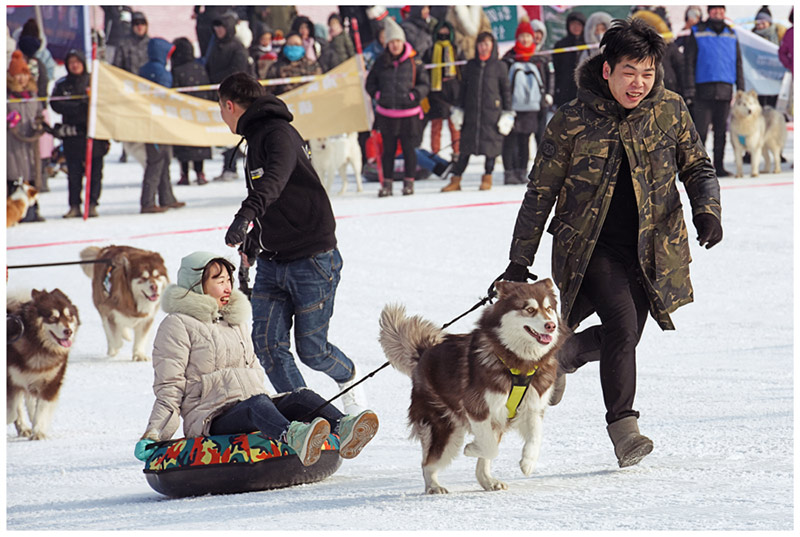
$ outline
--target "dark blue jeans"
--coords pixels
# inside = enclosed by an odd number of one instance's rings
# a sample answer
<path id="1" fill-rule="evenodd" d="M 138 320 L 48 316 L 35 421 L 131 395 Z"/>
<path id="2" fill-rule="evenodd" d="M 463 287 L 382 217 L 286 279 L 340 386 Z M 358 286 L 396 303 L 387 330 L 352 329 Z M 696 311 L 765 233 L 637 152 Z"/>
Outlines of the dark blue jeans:
<path id="1" fill-rule="evenodd" d="M 354 364 L 342 351 L 327 341 L 329 322 L 333 313 L 335 293 L 339 282 L 342 260 L 337 248 L 311 257 L 288 262 L 279 262 L 258 258 L 256 275 L 251 298 L 253 317 L 252 338 L 256 353 L 271 383 L 278 392 L 288 392 L 306 385 L 290 351 L 290 330 L 294 322 L 296 351 L 300 360 L 310 368 L 325 373 L 337 382 L 349 381 L 354 375 Z"/>
<path id="2" fill-rule="evenodd" d="M 312 416 L 308 415 L 326 401 L 310 389 L 304 388 L 292 392 L 278 395 L 274 399 L 264 393 L 239 402 L 212 421 L 210 432 L 213 435 L 248 433 L 260 431 L 272 438 L 278 439 L 285 432 L 292 421 L 309 421 L 320 416 L 328 421 L 333 433 L 337 430 L 339 421 L 344 415 L 334 405 L 328 404 Z"/>

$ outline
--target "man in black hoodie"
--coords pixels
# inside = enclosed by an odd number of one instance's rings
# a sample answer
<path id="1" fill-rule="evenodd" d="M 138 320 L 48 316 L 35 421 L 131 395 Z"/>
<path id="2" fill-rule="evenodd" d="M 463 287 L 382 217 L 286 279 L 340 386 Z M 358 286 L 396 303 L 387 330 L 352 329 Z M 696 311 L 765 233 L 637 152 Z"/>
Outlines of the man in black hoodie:
<path id="1" fill-rule="evenodd" d="M 355 365 L 343 352 L 327 341 L 327 333 L 342 264 L 335 237 L 335 220 L 327 194 L 312 166 L 300 135 L 290 123 L 293 117 L 284 103 L 272 94 L 267 94 L 255 78 L 245 73 L 236 73 L 226 78 L 219 86 L 219 104 L 222 118 L 232 132 L 246 138 L 248 147 L 245 170 L 248 194 L 226 234 L 225 243 L 232 248 L 241 245 L 242 261 L 248 265 L 257 257 L 257 270 L 251 298 L 253 314 L 253 340 L 256 353 L 272 384 L 279 393 L 307 386 L 290 353 L 289 331 L 294 323 L 296 351 L 301 361 L 312 369 L 326 373 L 344 389 L 355 381 Z M 357 413 L 362 404 L 351 389 L 341 398 L 347 414 Z M 247 233 L 251 221 L 254 229 Z"/>

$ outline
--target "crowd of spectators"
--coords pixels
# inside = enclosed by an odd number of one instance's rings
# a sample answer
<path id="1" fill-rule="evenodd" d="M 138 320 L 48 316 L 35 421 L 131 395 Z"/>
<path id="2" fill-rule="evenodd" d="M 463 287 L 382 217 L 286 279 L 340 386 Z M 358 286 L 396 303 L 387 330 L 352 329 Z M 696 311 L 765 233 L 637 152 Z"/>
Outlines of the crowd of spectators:
<path id="1" fill-rule="evenodd" d="M 480 189 L 490 189 L 497 156 L 502 157 L 505 184 L 527 182 L 530 136 L 539 141 L 551 112 L 578 96 L 574 73 L 579 63 L 600 52 L 597 45 L 613 19 L 607 12 L 574 9 L 566 15 L 565 36 L 542 54 L 548 30 L 541 20 L 520 19 L 513 46 L 501 57 L 491 25 L 481 6 L 405 6 L 396 20 L 381 6 L 342 6 L 330 13 L 326 24 L 312 21 L 294 6 L 194 6 L 195 33 L 169 42 L 149 35 L 147 15 L 126 6 L 106 6 L 101 57 L 112 65 L 169 87 L 218 84 L 232 73 L 246 72 L 262 79 L 324 74 L 354 55 L 359 42 L 368 73 L 364 87 L 372 99 L 376 117 L 372 130 L 358 133 L 366 165 L 370 140 L 383 150 L 374 163 L 384 170 L 379 196 L 392 195 L 392 179 L 403 178 L 403 195 L 414 194 L 414 181 L 430 158 L 443 158 L 449 163 L 441 173 L 451 179 L 443 191 L 461 190 L 461 177 L 472 154 L 486 158 Z M 629 14 L 645 20 L 665 36 L 668 46 L 663 62 L 664 86 L 682 95 L 704 140 L 713 129 L 713 160 L 719 177 L 729 175 L 722 165 L 731 100 L 737 89 L 744 89 L 740 44 L 722 6 L 687 6 L 682 30 L 673 29 L 664 7 L 636 5 Z M 45 102 L 8 104 L 8 161 L 27 164 L 7 168 L 8 192 L 21 180 L 32 184 L 40 191 L 48 191 L 47 179 L 59 170 L 52 162 L 55 138 L 66 161 L 69 189 L 67 217 L 79 217 L 86 148 L 86 99 L 51 100 L 48 107 L 62 118 L 53 126 Z M 32 18 L 14 35 L 8 34 L 9 52 L 19 49 L 8 61 L 8 98 L 87 95 L 89 81 L 84 54 L 72 50 L 63 60 L 68 74 L 55 81 L 56 64 L 43 41 L 43 33 Z M 189 185 L 192 167 L 197 185 L 207 184 L 204 161 L 212 158 L 212 147 L 124 143 L 121 162 L 132 156 L 144 166 L 141 203 L 142 213 L 161 212 L 186 205 L 174 196 L 168 167 L 173 156 L 181 163 L 177 185 Z M 780 47 L 780 60 L 792 71 L 793 30 L 775 22 L 767 5 L 755 12 L 752 32 Z M 108 142 L 93 143 L 89 217 L 97 216 L 102 180 L 103 157 L 108 151 Z M 237 148 L 224 149 L 222 171 L 213 181 L 237 180 Z M 269 85 L 267 89 L 278 96 L 301 83 Z M 422 133 L 430 122 L 430 151 L 421 153 Z M 216 101 L 216 91 L 195 91 L 191 95 Z M 440 134 L 446 121 L 451 143 L 443 148 Z M 761 95 L 761 104 L 774 106 L 778 95 Z M 34 206 L 23 221 L 43 220 Z"/>

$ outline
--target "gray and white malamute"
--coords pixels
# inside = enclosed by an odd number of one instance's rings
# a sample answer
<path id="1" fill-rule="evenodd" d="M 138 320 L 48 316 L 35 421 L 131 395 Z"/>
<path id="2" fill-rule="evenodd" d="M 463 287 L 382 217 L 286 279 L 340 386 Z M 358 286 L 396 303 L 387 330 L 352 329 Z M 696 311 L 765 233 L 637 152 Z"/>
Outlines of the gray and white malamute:
<path id="1" fill-rule="evenodd" d="M 771 107 L 762 107 L 759 102 L 757 93 L 753 90 L 746 92 L 738 90 L 732 108 L 732 113 L 729 130 L 736 163 L 736 178 L 743 177 L 743 159 L 745 151 L 751 154 L 751 177 L 758 177 L 760 165 L 763 156 L 765 166 L 764 173 L 780 173 L 781 153 L 787 137 L 786 121 L 782 113 Z"/>
<path id="2" fill-rule="evenodd" d="M 504 490 L 507 485 L 493 477 L 490 471 L 491 461 L 497 456 L 500 439 L 507 430 L 516 429 L 525 441 L 519 466 L 526 477 L 534 471 L 541 445 L 543 415 L 552 392 L 557 370 L 557 350 L 565 341 L 568 333 L 559 316 L 556 292 L 550 279 L 531 284 L 502 281 L 495 283 L 500 299 L 485 310 L 475 329 L 470 334 L 447 334 L 431 322 L 417 316 L 407 317 L 403 305 L 388 305 L 383 309 L 380 320 L 380 342 L 389 361 L 395 368 L 411 377 L 413 382 L 409 415 L 413 436 L 421 441 L 423 452 L 422 465 L 426 494 L 439 494 L 449 492 L 438 482 L 438 473 L 456 457 L 468 432 L 475 437 L 464 449 L 464 455 L 477 458 L 476 476 L 484 490 Z"/>

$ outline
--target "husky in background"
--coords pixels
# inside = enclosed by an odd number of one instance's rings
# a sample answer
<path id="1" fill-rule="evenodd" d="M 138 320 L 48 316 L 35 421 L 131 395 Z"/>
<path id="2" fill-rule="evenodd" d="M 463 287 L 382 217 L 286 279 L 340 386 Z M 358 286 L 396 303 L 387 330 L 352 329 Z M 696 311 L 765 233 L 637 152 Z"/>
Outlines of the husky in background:
<path id="1" fill-rule="evenodd" d="M 66 295 L 58 289 L 48 292 L 33 289 L 31 293 L 31 300 L 24 302 L 11 298 L 7 303 L 7 316 L 13 316 L 21 321 L 23 331 L 13 342 L 7 344 L 7 424 L 14 423 L 19 436 L 36 440 L 45 439 L 53 416 L 66 369 L 68 357 L 80 322 L 77 309 Z M 31 423 L 30 427 L 24 422 L 25 407 Z"/>
<path id="2" fill-rule="evenodd" d="M 732 114 L 729 130 L 736 163 L 736 178 L 743 178 L 743 161 L 744 153 L 748 152 L 751 157 L 751 177 L 758 177 L 762 155 L 765 163 L 765 173 L 780 173 L 781 153 L 787 139 L 786 121 L 784 115 L 771 107 L 762 107 L 759 102 L 757 93 L 753 90 L 746 92 L 738 89 L 732 109 Z M 770 153 L 773 160 L 771 165 L 770 158 Z"/>
<path id="3" fill-rule="evenodd" d="M 92 300 L 100 315 L 107 338 L 108 347 L 107 355 L 111 357 L 116 356 L 122 347 L 124 340 L 133 340 L 133 361 L 146 361 L 150 359 L 145 350 L 147 337 L 159 307 L 164 288 L 169 281 L 163 258 L 156 252 L 125 246 L 112 245 L 104 248 L 92 246 L 80 251 L 82 261 L 105 260 L 107 263 L 82 264 L 83 271 L 92 279 Z"/>

